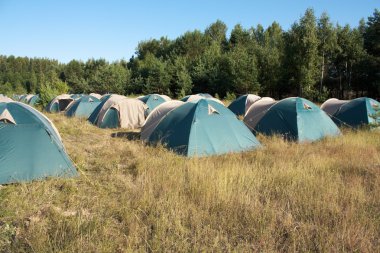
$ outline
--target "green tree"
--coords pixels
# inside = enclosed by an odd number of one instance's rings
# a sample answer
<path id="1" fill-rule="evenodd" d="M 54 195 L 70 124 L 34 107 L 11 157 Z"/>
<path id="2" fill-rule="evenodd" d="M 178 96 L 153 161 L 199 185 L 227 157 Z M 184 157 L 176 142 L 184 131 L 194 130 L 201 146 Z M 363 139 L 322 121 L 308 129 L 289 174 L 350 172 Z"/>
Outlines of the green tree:
<path id="1" fill-rule="evenodd" d="M 337 36 L 335 28 L 333 26 L 327 13 L 323 12 L 321 16 L 318 21 L 318 28 L 317 33 L 319 41 L 319 45 L 318 50 L 320 58 L 320 77 L 319 94 L 321 95 L 323 88 L 323 83 L 327 72 L 329 72 L 328 67 L 335 53 L 338 49 Z"/>
<path id="2" fill-rule="evenodd" d="M 210 44 L 212 44 L 214 42 L 219 43 L 222 49 L 226 49 L 228 44 L 226 35 L 227 31 L 227 27 L 226 24 L 219 20 L 216 21 L 216 22 L 207 27 L 205 31 L 205 35 L 208 40 L 210 40 Z"/>
<path id="3" fill-rule="evenodd" d="M 182 97 L 186 95 L 191 94 L 192 88 L 193 86 L 191 77 L 188 70 L 186 58 L 180 56 L 176 58 L 175 58 L 174 62 L 171 66 L 171 87 L 172 93 L 177 95 L 177 97 Z"/>
<path id="4" fill-rule="evenodd" d="M 103 69 L 102 70 L 99 75 L 100 75 L 101 84 L 99 88 L 98 92 L 102 94 L 107 93 L 111 93 L 124 94 L 125 91 L 128 83 L 130 82 L 130 71 L 117 62 L 116 62 L 107 66 Z"/>
<path id="5" fill-rule="evenodd" d="M 139 61 L 137 65 L 138 67 L 138 78 L 142 78 L 144 80 L 143 93 L 162 93 L 169 94 L 170 79 L 170 75 L 168 71 L 167 63 L 159 59 L 152 54 L 147 53 L 144 59 Z"/>
<path id="6" fill-rule="evenodd" d="M 14 92 L 14 88 L 11 83 L 7 82 L 5 83 L 0 85 L 0 94 L 7 95 L 5 96 L 11 97 L 12 97 L 12 96 Z"/>
<path id="7" fill-rule="evenodd" d="M 240 94 L 253 93 L 257 93 L 261 89 L 257 79 L 258 73 L 255 55 L 249 53 L 247 49 L 243 47 L 236 47 L 230 51 L 228 55 L 230 60 L 231 70 L 229 74 L 231 83 L 233 88 L 236 93 Z M 222 79 L 225 80 L 225 78 Z"/>
<path id="8" fill-rule="evenodd" d="M 207 39 L 203 33 L 200 31 L 196 30 L 191 32 L 187 32 L 175 40 L 173 46 L 173 54 L 178 55 L 185 56 L 190 59 L 194 59 L 200 56 L 204 53 L 207 48 L 209 44 Z"/>
<path id="9" fill-rule="evenodd" d="M 368 17 L 367 26 L 365 33 L 364 40 L 366 50 L 367 48 L 368 53 L 376 57 L 380 57 L 380 11 L 376 8 L 372 16 Z"/>
<path id="10" fill-rule="evenodd" d="M 162 36 L 159 40 L 153 39 L 145 41 L 143 41 L 138 44 L 136 54 L 139 59 L 145 59 L 146 55 L 149 54 L 153 54 L 155 57 L 160 58 L 168 58 L 169 56 L 170 50 L 171 52 L 173 42 L 167 38 Z"/>
<path id="11" fill-rule="evenodd" d="M 283 32 L 279 24 L 275 22 L 263 32 L 259 30 L 263 27 L 258 26 L 255 33 L 255 40 L 258 40 L 256 52 L 257 57 L 259 74 L 258 75 L 258 80 L 262 87 L 260 92 L 264 94 L 268 94 L 272 97 L 280 97 L 283 72 L 284 47 L 284 43 Z"/>
<path id="12" fill-rule="evenodd" d="M 336 59 L 336 64 L 339 76 L 339 94 L 341 98 L 345 97 L 345 90 L 349 89 L 350 91 L 352 88 L 352 83 L 354 72 L 355 65 L 365 56 L 363 38 L 360 33 L 359 29 L 351 29 L 349 25 L 342 27 L 338 26 L 337 31 L 338 43 L 340 50 L 338 55 Z"/>
<path id="13" fill-rule="evenodd" d="M 208 47 L 207 47 L 204 53 L 195 59 L 191 69 L 191 77 L 193 81 L 194 85 L 193 91 L 194 93 L 205 92 L 212 94 L 217 93 L 221 88 L 219 81 L 220 80 L 219 75 L 220 60 L 222 53 L 221 46 L 217 43 L 213 43 Z"/>
<path id="14" fill-rule="evenodd" d="M 363 65 L 366 71 L 365 80 L 366 85 L 367 83 L 367 90 L 374 96 L 380 97 L 380 11 L 376 8 L 372 16 L 368 17 L 368 20 L 366 26 L 364 26 L 364 33 L 362 33 L 364 37 L 364 46 L 369 55 Z"/>
<path id="15" fill-rule="evenodd" d="M 251 41 L 251 39 L 250 32 L 242 27 L 240 24 L 238 24 L 232 29 L 229 41 L 230 48 L 232 48 L 239 45 L 240 46 L 247 47 L 247 46 Z"/>
<path id="16" fill-rule="evenodd" d="M 40 98 L 40 104 L 44 107 L 55 97 L 61 94 L 65 94 L 69 92 L 69 87 L 66 83 L 59 79 L 56 73 L 52 71 L 48 72 L 40 86 L 39 90 Z"/>
<path id="17" fill-rule="evenodd" d="M 62 79 L 69 85 L 71 92 L 76 93 L 85 93 L 92 92 L 92 91 L 88 85 L 87 81 L 85 78 L 85 64 L 82 62 L 74 60 L 72 60 L 64 67 Z"/>
<path id="18" fill-rule="evenodd" d="M 292 85 L 298 86 L 298 95 L 310 98 L 315 97 L 316 93 L 315 85 L 318 79 L 318 48 L 319 44 L 317 32 L 316 18 L 312 9 L 307 9 L 304 15 L 298 23 L 293 24 L 287 35 L 287 58 L 287 65 L 288 77 Z"/>

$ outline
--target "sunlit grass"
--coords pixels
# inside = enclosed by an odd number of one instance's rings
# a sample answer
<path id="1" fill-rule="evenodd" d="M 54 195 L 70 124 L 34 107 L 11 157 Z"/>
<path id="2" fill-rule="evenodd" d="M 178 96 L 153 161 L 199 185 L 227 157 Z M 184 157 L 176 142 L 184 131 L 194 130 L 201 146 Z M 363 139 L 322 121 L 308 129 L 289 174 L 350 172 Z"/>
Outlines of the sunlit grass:
<path id="1" fill-rule="evenodd" d="M 264 147 L 256 151 L 205 158 L 190 159 L 178 156 L 161 147 L 150 147 L 137 140 L 130 140 L 126 137 L 111 137 L 122 130 L 109 130 L 96 128 L 85 121 L 58 115 L 48 115 L 56 125 L 60 132 L 67 150 L 79 170 L 80 176 L 72 179 L 52 179 L 25 184 L 14 184 L 0 188 L 0 252 L 116 252 L 139 251 L 270 251 L 339 251 L 375 252 L 380 250 L 380 132 L 345 130 L 343 136 L 305 144 L 286 142 L 278 137 L 258 137 Z M 119 132 L 117 136 L 127 136 Z"/>

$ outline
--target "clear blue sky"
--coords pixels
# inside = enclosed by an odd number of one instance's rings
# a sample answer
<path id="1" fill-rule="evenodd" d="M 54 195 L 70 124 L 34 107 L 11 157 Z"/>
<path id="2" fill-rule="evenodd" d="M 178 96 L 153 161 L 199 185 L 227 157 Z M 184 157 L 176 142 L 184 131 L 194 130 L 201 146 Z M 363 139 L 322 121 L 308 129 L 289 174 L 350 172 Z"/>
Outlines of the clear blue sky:
<path id="1" fill-rule="evenodd" d="M 139 41 L 164 36 L 173 39 L 187 31 L 196 29 L 203 30 L 212 23 L 219 19 L 227 24 L 229 31 L 238 23 L 247 28 L 261 24 L 266 27 L 276 20 L 286 30 L 303 15 L 304 11 L 309 7 L 314 8 L 317 18 L 324 10 L 328 13 L 334 23 L 345 24 L 356 26 L 361 18 L 367 19 L 380 4 L 377 0 L 347 0 L 343 1 L 323 0 L 294 0 L 290 1 L 272 0 L 138 0 L 106 0 L 100 1 L 92 0 L 0 0 L 0 54 L 7 55 L 53 58 L 65 63 L 73 59 L 105 58 L 110 61 L 121 59 L 128 59 L 132 56 Z"/>

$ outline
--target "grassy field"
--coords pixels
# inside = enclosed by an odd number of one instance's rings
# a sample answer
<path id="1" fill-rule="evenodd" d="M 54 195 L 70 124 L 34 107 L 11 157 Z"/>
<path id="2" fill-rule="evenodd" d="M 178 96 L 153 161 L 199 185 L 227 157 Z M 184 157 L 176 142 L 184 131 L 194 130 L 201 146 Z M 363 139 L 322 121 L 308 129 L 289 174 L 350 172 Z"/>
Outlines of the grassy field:
<path id="1" fill-rule="evenodd" d="M 175 155 L 161 147 L 155 148 L 146 146 L 137 140 L 129 140 L 138 134 L 96 128 L 83 120 L 68 119 L 61 115 L 48 115 L 59 129 L 68 152 L 78 168 L 80 176 L 72 179 L 53 179 L 25 184 L 15 184 L 0 187 L 0 252 L 117 252 L 146 251 L 151 252 L 174 251 L 187 252 L 192 251 L 299 252 L 380 252 L 380 132 L 360 131 L 345 131 L 344 136 L 309 144 L 300 144 L 285 142 L 278 137 L 268 138 L 258 136 L 264 147 L 257 151 L 206 158 L 189 159 Z"/>

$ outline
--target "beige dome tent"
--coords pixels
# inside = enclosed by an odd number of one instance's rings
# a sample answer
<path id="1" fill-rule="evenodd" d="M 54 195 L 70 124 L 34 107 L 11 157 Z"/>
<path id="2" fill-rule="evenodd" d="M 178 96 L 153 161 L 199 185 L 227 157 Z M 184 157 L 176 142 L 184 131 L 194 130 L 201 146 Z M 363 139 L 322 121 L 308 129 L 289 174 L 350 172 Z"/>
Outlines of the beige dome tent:
<path id="1" fill-rule="evenodd" d="M 260 96 L 252 94 L 248 94 L 246 100 L 245 107 L 245 111 L 247 112 L 251 105 L 260 100 L 261 98 Z"/>
<path id="2" fill-rule="evenodd" d="M 137 99 L 128 98 L 124 96 L 118 95 L 112 95 L 103 105 L 99 112 L 97 120 L 96 125 L 101 128 L 126 128 L 131 129 L 140 128 L 143 124 L 145 122 L 145 118 L 144 114 L 147 107 L 144 103 Z"/>
<path id="3" fill-rule="evenodd" d="M 335 98 L 331 98 L 327 100 L 321 105 L 321 109 L 325 111 L 328 115 L 332 115 L 344 104 L 348 103 L 350 101 L 348 100 L 340 100 Z"/>
<path id="4" fill-rule="evenodd" d="M 0 102 L 12 102 L 14 101 L 10 98 L 6 96 L 0 95 Z"/>
<path id="5" fill-rule="evenodd" d="M 246 125 L 253 129 L 260 120 L 265 114 L 268 109 L 277 102 L 273 99 L 269 98 L 264 98 L 266 99 L 261 99 L 250 106 L 244 117 L 244 121 Z"/>
<path id="6" fill-rule="evenodd" d="M 155 108 L 149 115 L 146 120 L 141 130 L 141 139 L 147 141 L 150 135 L 163 117 L 172 110 L 185 103 L 183 101 L 173 100 L 172 101 L 168 101 L 163 103 Z"/>

